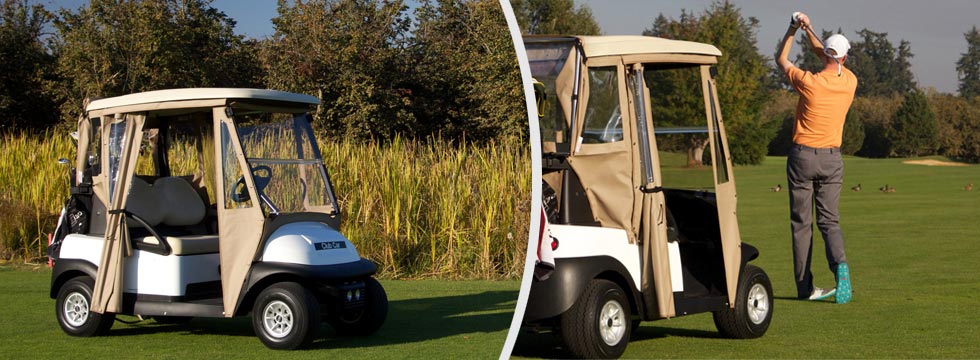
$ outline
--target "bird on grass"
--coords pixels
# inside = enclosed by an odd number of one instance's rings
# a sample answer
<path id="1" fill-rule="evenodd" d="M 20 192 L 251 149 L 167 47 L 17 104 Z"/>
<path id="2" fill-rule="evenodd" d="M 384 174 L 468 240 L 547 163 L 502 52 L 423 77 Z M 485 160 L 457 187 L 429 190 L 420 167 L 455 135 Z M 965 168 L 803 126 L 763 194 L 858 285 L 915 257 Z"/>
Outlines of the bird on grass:
<path id="1" fill-rule="evenodd" d="M 771 187 L 770 190 L 772 192 L 780 192 L 782 189 L 781 184 L 777 184 L 775 187 Z"/>
<path id="2" fill-rule="evenodd" d="M 861 185 L 859 182 L 859 184 L 851 188 L 852 191 L 857 192 L 861 191 Z"/>
<path id="3" fill-rule="evenodd" d="M 896 189 L 894 187 L 890 187 L 887 183 L 884 187 L 879 188 L 880 191 L 884 193 L 892 193 L 896 192 Z"/>
<path id="4" fill-rule="evenodd" d="M 965 191 L 972 191 L 973 189 L 973 183 L 967 184 L 964 188 Z"/>

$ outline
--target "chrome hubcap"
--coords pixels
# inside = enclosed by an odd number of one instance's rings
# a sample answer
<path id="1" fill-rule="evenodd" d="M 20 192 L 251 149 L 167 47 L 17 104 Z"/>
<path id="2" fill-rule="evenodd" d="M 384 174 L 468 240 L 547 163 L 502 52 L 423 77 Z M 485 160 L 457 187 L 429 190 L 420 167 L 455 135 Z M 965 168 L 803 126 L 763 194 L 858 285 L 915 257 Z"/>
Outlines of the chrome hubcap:
<path id="1" fill-rule="evenodd" d="M 89 315 L 89 303 L 83 294 L 76 292 L 74 292 L 68 295 L 64 303 L 63 313 L 65 321 L 72 327 L 79 327 L 85 324 Z"/>
<path id="2" fill-rule="evenodd" d="M 602 308 L 599 317 L 598 323 L 600 334 L 604 342 L 609 346 L 613 346 L 619 343 L 625 334 L 626 328 L 626 320 L 622 305 L 618 301 L 610 300 L 605 303 Z"/>
<path id="3" fill-rule="evenodd" d="M 763 285 L 759 284 L 754 284 L 748 293 L 747 304 L 748 314 L 751 322 L 758 325 L 762 323 L 766 318 L 770 309 L 770 302 L 768 293 Z"/>
<path id="4" fill-rule="evenodd" d="M 267 334 L 275 338 L 282 338 L 288 335 L 292 330 L 294 321 L 293 314 L 290 308 L 282 301 L 277 300 L 271 302 L 265 306 L 262 313 L 263 319 L 263 326 Z"/>

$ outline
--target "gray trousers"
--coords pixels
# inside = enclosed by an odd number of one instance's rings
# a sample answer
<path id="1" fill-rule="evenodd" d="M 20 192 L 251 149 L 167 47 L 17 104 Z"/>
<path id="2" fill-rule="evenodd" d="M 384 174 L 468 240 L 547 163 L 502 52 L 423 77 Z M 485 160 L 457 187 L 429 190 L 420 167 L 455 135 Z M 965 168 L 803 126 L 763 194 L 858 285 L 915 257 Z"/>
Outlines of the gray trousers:
<path id="1" fill-rule="evenodd" d="M 827 260 L 831 271 L 836 274 L 837 265 L 846 261 L 843 236 L 839 224 L 839 213 L 838 208 L 843 179 L 843 163 L 839 148 L 830 148 L 820 149 L 794 144 L 787 159 L 787 173 L 790 201 L 795 279 L 799 298 L 807 298 L 813 290 L 813 277 L 810 270 L 813 236 L 812 224 L 814 204 L 816 209 L 817 225 L 824 240 Z"/>

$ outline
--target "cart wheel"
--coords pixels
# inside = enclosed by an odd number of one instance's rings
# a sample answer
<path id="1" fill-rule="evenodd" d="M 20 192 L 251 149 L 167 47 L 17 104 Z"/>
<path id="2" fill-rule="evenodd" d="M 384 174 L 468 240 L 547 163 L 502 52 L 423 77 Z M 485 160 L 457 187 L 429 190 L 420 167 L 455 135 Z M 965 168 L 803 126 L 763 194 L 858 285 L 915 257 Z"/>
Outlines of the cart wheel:
<path id="1" fill-rule="evenodd" d="M 75 277 L 64 284 L 59 291 L 56 300 L 56 313 L 59 324 L 65 333 L 74 336 L 87 337 L 105 334 L 111 327 L 115 318 L 115 314 L 109 313 L 101 314 L 90 311 L 92 292 L 94 281 L 88 277 Z"/>
<path id="2" fill-rule="evenodd" d="M 342 336 L 350 335 L 359 336 L 371 335 L 375 332 L 382 326 L 386 319 L 388 308 L 388 302 L 385 290 L 379 282 L 373 278 L 367 278 L 365 281 L 365 306 L 359 309 L 354 309 L 344 313 L 336 313 L 328 315 L 328 321 L 338 334 Z"/>
<path id="3" fill-rule="evenodd" d="M 593 279 L 581 296 L 570 309 L 561 315 L 561 327 L 562 339 L 566 349 L 575 357 L 584 358 L 616 358 L 622 355 L 628 343 L 632 325 L 630 310 L 630 306 L 625 294 L 619 286 L 611 281 L 603 279 Z"/>
<path id="4" fill-rule="evenodd" d="M 298 283 L 290 282 L 285 282 L 272 285 L 262 291 L 257 298 L 252 311 L 252 322 L 255 333 L 266 346 L 273 349 L 282 349 L 291 350 L 310 344 L 318 334 L 320 326 L 320 310 L 318 301 L 311 291 Z"/>
<path id="5" fill-rule="evenodd" d="M 765 334 L 771 321 L 773 310 L 772 287 L 767 274 L 760 268 L 750 265 L 746 265 L 738 284 L 735 308 L 713 312 L 715 325 L 720 333 L 727 337 L 739 339 L 757 338 Z"/>

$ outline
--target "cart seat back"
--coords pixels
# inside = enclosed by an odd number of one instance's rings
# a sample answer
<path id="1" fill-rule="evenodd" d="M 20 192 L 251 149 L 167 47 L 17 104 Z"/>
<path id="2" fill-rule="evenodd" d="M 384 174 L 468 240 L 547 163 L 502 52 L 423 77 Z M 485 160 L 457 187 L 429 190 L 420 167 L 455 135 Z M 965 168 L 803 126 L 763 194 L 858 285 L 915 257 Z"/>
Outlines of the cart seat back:
<path id="1" fill-rule="evenodd" d="M 203 220 L 206 214 L 206 208 L 197 192 L 194 189 L 191 184 L 184 179 L 179 177 L 162 177 L 155 181 L 153 187 L 161 201 L 161 208 L 166 209 L 161 223 L 171 226 L 189 226 L 198 224 Z"/>
<path id="2" fill-rule="evenodd" d="M 200 224 L 206 214 L 206 207 L 192 185 L 182 178 L 178 177 L 163 177 L 158 179 L 151 185 L 140 177 L 134 177 L 126 205 L 128 211 L 142 218 L 151 226 L 156 226 L 160 224 L 179 227 Z M 128 224 L 132 227 L 140 226 L 137 222 L 129 219 Z"/>

